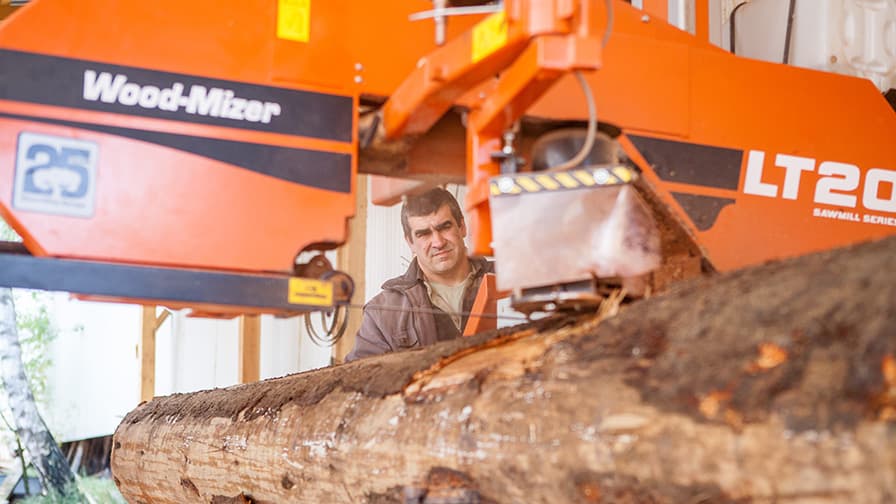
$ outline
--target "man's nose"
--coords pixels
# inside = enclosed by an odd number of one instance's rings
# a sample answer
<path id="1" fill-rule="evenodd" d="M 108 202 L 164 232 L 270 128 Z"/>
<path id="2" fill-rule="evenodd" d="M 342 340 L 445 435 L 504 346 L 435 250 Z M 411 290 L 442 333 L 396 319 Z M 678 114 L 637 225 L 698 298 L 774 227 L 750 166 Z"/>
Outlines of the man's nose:
<path id="1" fill-rule="evenodd" d="M 440 231 L 434 230 L 432 236 L 432 240 L 431 245 L 436 248 L 441 248 L 445 245 L 446 241 L 444 237 Z"/>

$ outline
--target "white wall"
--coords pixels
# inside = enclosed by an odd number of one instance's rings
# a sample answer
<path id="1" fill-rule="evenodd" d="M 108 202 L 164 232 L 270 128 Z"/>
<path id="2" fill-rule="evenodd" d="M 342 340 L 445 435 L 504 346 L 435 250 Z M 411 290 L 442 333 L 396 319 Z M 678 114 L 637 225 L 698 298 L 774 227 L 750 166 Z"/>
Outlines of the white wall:
<path id="1" fill-rule="evenodd" d="M 49 296 L 48 309 L 59 331 L 56 341 L 51 345 L 50 354 L 53 364 L 48 374 L 50 404 L 45 419 L 54 433 L 63 441 L 100 436 L 112 433 L 126 413 L 138 404 L 140 378 L 136 351 L 141 332 L 141 308 L 137 306 L 87 302 L 70 299 L 67 294 L 55 293 Z"/>
<path id="2" fill-rule="evenodd" d="M 239 319 L 221 320 L 188 317 L 186 311 L 174 312 L 161 328 L 157 336 L 157 362 L 156 395 L 165 395 L 233 385 L 239 383 Z M 302 316 L 285 319 L 264 315 L 261 319 L 260 379 L 270 378 L 330 365 L 331 348 L 319 346 L 310 340 L 306 333 Z"/>
<path id="3" fill-rule="evenodd" d="M 88 302 L 70 299 L 67 294 L 56 293 L 51 296 L 48 308 L 60 332 L 50 351 L 53 364 L 48 377 L 50 402 L 44 413 L 51 430 L 63 441 L 111 434 L 124 416 L 139 403 L 140 369 L 138 346 L 142 329 L 142 307 L 133 305 Z M 238 320 L 219 320 L 188 317 L 186 310 L 173 313 L 158 330 L 156 344 L 156 396 L 228 386 L 238 383 L 238 361 L 239 333 Z M 263 315 L 261 322 L 260 374 L 263 379 L 326 366 L 330 364 L 331 348 L 318 346 L 307 337 L 302 317 L 284 319 Z"/>

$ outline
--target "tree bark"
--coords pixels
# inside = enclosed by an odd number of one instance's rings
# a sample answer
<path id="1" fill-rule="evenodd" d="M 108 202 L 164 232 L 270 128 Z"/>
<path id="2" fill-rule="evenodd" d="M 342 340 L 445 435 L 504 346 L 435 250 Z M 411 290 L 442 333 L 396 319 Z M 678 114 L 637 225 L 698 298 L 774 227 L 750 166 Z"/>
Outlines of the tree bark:
<path id="1" fill-rule="evenodd" d="M 112 458 L 113 476 L 130 503 L 231 502 L 516 502 L 693 502 L 882 503 L 896 500 L 896 283 L 896 238 L 684 283 L 667 294 L 631 304 L 612 317 L 557 318 L 416 350 L 366 359 L 336 367 L 231 388 L 158 398 L 131 411 L 116 430 Z"/>
<path id="2" fill-rule="evenodd" d="M 36 470 L 44 488 L 62 495 L 80 496 L 73 473 L 60 449 L 39 413 L 29 384 L 25 374 L 17 328 L 15 306 L 10 288 L 0 288 L 0 377 L 7 395 L 16 434 L 24 445 L 26 456 Z"/>

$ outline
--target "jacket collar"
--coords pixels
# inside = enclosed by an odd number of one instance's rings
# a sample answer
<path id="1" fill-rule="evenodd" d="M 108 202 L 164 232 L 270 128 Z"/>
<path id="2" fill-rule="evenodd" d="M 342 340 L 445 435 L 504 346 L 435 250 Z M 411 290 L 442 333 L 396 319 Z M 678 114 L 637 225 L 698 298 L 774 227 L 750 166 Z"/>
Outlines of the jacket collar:
<path id="1" fill-rule="evenodd" d="M 407 290 L 421 283 L 425 282 L 425 277 L 423 272 L 418 265 L 417 258 L 415 257 L 404 274 L 386 281 L 381 288 L 385 290 L 389 289 L 402 291 Z M 488 270 L 488 261 L 483 258 L 475 257 L 477 258 L 469 258 L 472 270 L 472 274 L 474 278 L 480 275 L 483 270 Z"/>

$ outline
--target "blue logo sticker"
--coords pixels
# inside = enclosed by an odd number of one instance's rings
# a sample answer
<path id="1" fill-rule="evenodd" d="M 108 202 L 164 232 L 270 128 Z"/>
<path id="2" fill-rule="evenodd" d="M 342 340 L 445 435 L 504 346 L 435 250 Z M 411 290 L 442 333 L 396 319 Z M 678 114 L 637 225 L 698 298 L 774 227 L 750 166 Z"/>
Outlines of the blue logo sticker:
<path id="1" fill-rule="evenodd" d="M 95 199 L 95 184 L 98 147 L 95 143 L 86 141 L 35 133 L 24 132 L 19 135 L 17 150 L 13 204 L 14 209 L 75 217 L 92 217 L 94 213 Z"/>

